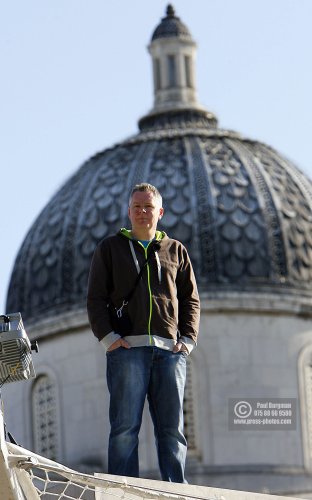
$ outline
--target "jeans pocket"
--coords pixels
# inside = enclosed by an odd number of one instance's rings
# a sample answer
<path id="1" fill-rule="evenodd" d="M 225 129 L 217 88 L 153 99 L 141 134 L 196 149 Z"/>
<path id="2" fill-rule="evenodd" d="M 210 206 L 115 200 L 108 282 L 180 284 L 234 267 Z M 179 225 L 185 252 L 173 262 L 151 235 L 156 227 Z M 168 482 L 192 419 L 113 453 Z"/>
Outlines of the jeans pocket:
<path id="1" fill-rule="evenodd" d="M 122 350 L 120 349 L 125 349 L 121 346 L 118 347 L 110 351 L 106 351 L 106 355 L 108 356 L 108 355 L 110 356 L 115 353 L 118 353 L 116 352 Z"/>

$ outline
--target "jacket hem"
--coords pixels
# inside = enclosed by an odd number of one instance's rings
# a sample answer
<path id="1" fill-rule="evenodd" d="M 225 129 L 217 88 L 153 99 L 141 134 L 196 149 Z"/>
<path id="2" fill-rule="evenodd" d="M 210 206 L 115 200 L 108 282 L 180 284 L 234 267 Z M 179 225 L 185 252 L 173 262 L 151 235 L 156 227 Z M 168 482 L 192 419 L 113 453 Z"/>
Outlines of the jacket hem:
<path id="1" fill-rule="evenodd" d="M 147 347 L 154 346 L 166 350 L 173 350 L 173 348 L 177 343 L 177 341 L 173 339 L 169 339 L 165 338 L 155 335 L 151 335 L 145 334 L 147 335 L 140 335 L 128 336 L 122 337 L 127 341 L 131 347 L 140 347 L 149 346 Z M 185 345 L 189 354 L 193 350 L 195 343 L 190 339 L 183 337 L 178 340 Z"/>

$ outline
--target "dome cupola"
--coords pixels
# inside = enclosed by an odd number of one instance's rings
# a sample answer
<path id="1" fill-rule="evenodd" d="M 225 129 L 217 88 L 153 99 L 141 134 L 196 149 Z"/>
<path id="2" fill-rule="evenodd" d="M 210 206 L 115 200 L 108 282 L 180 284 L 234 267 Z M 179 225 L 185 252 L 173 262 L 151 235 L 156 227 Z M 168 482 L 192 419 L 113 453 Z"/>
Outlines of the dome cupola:
<path id="1" fill-rule="evenodd" d="M 197 96 L 195 72 L 196 45 L 188 29 L 175 14 L 172 5 L 167 6 L 167 16 L 163 18 L 161 22 L 154 32 L 148 50 L 152 57 L 154 90 L 154 106 L 147 116 L 143 117 L 138 124 L 141 130 L 151 127 L 155 128 L 157 122 L 162 128 L 167 120 L 172 127 L 172 119 L 183 116 L 186 120 L 202 120 L 205 126 L 216 126 L 216 117 L 199 104 Z M 173 125 L 178 126 L 184 122 L 178 119 Z"/>

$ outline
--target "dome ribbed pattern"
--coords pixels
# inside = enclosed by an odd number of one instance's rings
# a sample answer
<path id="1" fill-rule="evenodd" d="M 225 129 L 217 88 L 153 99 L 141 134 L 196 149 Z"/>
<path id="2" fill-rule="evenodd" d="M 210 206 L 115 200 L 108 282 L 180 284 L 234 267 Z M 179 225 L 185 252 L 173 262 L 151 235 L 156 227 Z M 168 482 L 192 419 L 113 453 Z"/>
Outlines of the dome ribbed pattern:
<path id="1" fill-rule="evenodd" d="M 134 184 L 147 181 L 158 187 L 163 196 L 165 211 L 161 226 L 171 237 L 181 240 L 189 250 L 201 292 L 213 292 L 219 290 L 265 292 L 312 297 L 312 183 L 292 164 L 283 158 L 273 149 L 261 143 L 242 138 L 233 132 L 202 127 L 202 122 L 187 128 L 184 121 L 182 128 L 147 130 L 112 148 L 104 151 L 87 161 L 50 201 L 33 224 L 18 254 L 13 271 L 8 294 L 7 312 L 20 311 L 26 319 L 59 313 L 84 307 L 90 261 L 96 244 L 104 237 L 116 232 L 121 226 L 129 227 L 127 212 L 129 191 Z"/>
<path id="2" fill-rule="evenodd" d="M 85 308 L 87 282 L 91 259 L 96 245 L 101 239 L 118 231 L 120 227 L 129 227 L 127 212 L 130 189 L 137 183 L 148 182 L 155 185 L 163 196 L 165 211 L 160 227 L 171 237 L 182 241 L 189 250 L 200 290 L 213 296 L 219 292 L 241 292 L 287 294 L 299 299 L 312 299 L 312 184 L 296 167 L 271 148 L 259 142 L 246 139 L 233 132 L 218 129 L 217 118 L 210 112 L 190 106 L 189 108 L 155 112 L 141 118 L 137 135 L 92 157 L 65 184 L 50 201 L 33 224 L 18 254 L 12 274 L 7 299 L 7 312 L 21 311 L 24 319 L 36 319 L 42 315 L 51 317 L 64 311 Z M 191 38 L 189 31 L 176 15 L 172 6 L 168 5 L 167 14 L 155 30 L 152 39 L 175 36 Z"/>
<path id="3" fill-rule="evenodd" d="M 175 16 L 174 8 L 170 5 L 168 5 L 167 10 L 167 16 L 163 18 L 160 23 L 156 28 L 152 36 L 151 41 L 161 38 L 176 37 L 183 38 L 188 40 L 192 40 L 191 34 L 185 24 L 181 22 L 180 18 Z"/>

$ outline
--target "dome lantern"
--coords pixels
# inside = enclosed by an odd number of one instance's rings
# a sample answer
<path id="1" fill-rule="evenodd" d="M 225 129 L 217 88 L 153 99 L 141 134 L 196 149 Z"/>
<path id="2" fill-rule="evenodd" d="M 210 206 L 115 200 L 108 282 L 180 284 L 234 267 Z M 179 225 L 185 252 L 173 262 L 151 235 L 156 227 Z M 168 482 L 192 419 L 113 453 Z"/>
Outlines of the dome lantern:
<path id="1" fill-rule="evenodd" d="M 188 29 L 175 14 L 174 8 L 169 4 L 166 11 L 166 15 L 154 31 L 148 49 L 152 57 L 154 88 L 154 106 L 150 112 L 139 120 L 139 130 L 144 131 L 168 128 L 179 128 L 192 125 L 196 127 L 217 128 L 217 120 L 214 114 L 206 110 L 199 102 L 197 97 L 195 71 L 196 45 Z"/>
<path id="2" fill-rule="evenodd" d="M 166 17 L 164 17 L 154 31 L 148 50 L 152 57 L 154 84 L 154 107 L 150 113 L 153 114 L 160 112 L 184 109 L 204 109 L 198 102 L 197 98 L 195 78 L 195 67 L 196 45 L 188 29 L 175 14 L 174 8 L 169 4 L 166 11 Z"/>

